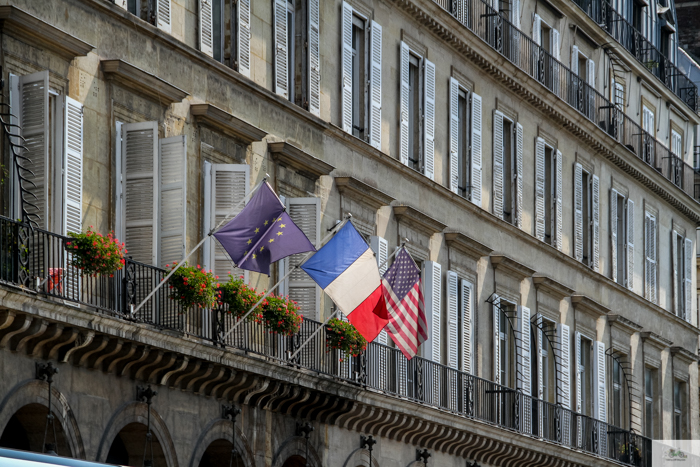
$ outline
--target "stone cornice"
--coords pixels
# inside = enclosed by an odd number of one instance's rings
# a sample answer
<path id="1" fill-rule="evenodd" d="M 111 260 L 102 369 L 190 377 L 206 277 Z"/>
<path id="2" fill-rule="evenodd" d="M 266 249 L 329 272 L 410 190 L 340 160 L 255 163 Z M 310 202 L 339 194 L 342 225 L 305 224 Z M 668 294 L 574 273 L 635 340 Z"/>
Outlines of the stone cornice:
<path id="1" fill-rule="evenodd" d="M 388 206 L 394 199 L 393 197 L 373 186 L 351 175 L 334 175 L 334 181 L 341 195 L 354 199 L 376 210 L 383 206 Z"/>
<path id="2" fill-rule="evenodd" d="M 535 271 L 532 269 L 501 253 L 492 253 L 490 256 L 491 263 L 496 270 L 507 274 L 517 278 L 522 281 L 522 280 L 533 275 Z"/>
<path id="3" fill-rule="evenodd" d="M 430 238 L 434 234 L 442 232 L 447 226 L 441 222 L 431 217 L 406 203 L 392 203 L 393 211 L 398 222 L 425 234 Z"/>
<path id="4" fill-rule="evenodd" d="M 672 355 L 674 359 L 678 359 L 682 362 L 689 364 L 694 363 L 698 361 L 698 355 L 682 347 L 678 346 L 672 346 L 670 349 Z"/>
<path id="5" fill-rule="evenodd" d="M 190 111 L 197 121 L 212 128 L 220 131 L 241 140 L 247 145 L 257 141 L 261 141 L 268 133 L 227 112 L 211 104 L 191 104 Z"/>
<path id="6" fill-rule="evenodd" d="M 579 294 L 571 295 L 571 301 L 573 305 L 577 309 L 581 309 L 590 313 L 597 317 L 602 316 L 608 315 L 610 313 L 610 309 L 606 307 L 589 297 L 584 295 Z"/>
<path id="7" fill-rule="evenodd" d="M 145 96 L 165 106 L 182 101 L 189 93 L 152 74 L 122 60 L 119 59 L 101 60 L 102 70 L 106 77 L 118 83 L 131 91 Z"/>
<path id="8" fill-rule="evenodd" d="M 616 326 L 631 333 L 640 332 L 644 327 L 622 316 L 615 314 L 608 314 L 608 322 L 612 325 Z"/>
<path id="9" fill-rule="evenodd" d="M 647 331 L 648 332 L 641 332 L 640 335 L 645 344 L 648 343 L 654 347 L 661 351 L 672 346 L 673 342 L 655 333 Z"/>
<path id="10" fill-rule="evenodd" d="M 490 255 L 489 254 L 494 250 L 478 242 L 460 231 L 446 229 L 444 232 L 444 237 L 448 248 L 452 248 L 464 254 L 468 257 L 477 262 L 481 257 Z"/>
<path id="11" fill-rule="evenodd" d="M 38 48 L 47 50 L 56 53 L 66 59 L 71 60 L 78 56 L 85 56 L 95 47 L 74 36 L 63 31 L 15 6 L 0 6 L 0 28 L 2 32 L 12 36 L 24 42 L 34 45 Z"/>
<path id="12" fill-rule="evenodd" d="M 559 300 L 562 300 L 572 294 L 574 290 L 543 274 L 536 273 L 532 275 L 533 283 L 538 290 L 542 290 L 549 295 Z"/>
<path id="13" fill-rule="evenodd" d="M 314 179 L 318 179 L 321 175 L 328 175 L 335 169 L 332 165 L 315 157 L 295 146 L 287 142 L 282 141 L 280 142 L 272 142 L 268 143 L 268 148 L 272 159 L 276 162 L 293 169 Z"/>

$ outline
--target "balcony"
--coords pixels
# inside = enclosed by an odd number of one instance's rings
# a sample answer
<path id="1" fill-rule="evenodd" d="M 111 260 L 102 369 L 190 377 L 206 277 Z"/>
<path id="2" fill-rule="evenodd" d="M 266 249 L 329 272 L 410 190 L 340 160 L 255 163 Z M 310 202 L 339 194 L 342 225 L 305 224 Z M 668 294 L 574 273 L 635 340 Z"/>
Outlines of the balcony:
<path id="1" fill-rule="evenodd" d="M 268 332 L 261 325 L 246 321 L 229 333 L 235 320 L 224 309 L 184 311 L 168 297 L 168 287 L 162 287 L 135 315 L 130 312 L 167 275 L 165 270 L 130 260 L 112 277 L 81 277 L 80 271 L 70 266 L 65 244 L 71 239 L 47 231 L 31 230 L 29 226 L 0 216 L 0 283 L 7 287 L 22 288 L 24 292 L 90 311 L 156 327 L 206 341 L 210 344 L 259 357 L 280 366 L 309 370 L 367 390 L 383 393 L 388 397 L 400 398 L 448 412 L 465 419 L 477 420 L 516 433 L 636 466 L 651 466 L 651 439 L 574 412 L 563 407 L 527 396 L 522 391 L 503 386 L 422 358 L 406 359 L 398 349 L 371 342 L 366 351 L 357 357 L 341 361 L 336 350 L 326 351 L 325 327 L 293 359 L 289 358 L 323 323 L 304 319 L 300 333 L 290 338 Z M 630 447 L 633 451 L 641 453 L 641 457 L 629 458 Z"/>
<path id="2" fill-rule="evenodd" d="M 433 0 L 467 28 L 530 77 L 538 81 L 550 91 L 599 127 L 627 149 L 632 154 L 650 166 L 690 196 L 694 197 L 694 169 L 630 118 L 620 109 L 567 67 L 512 24 L 499 12 L 482 0 Z M 693 84 L 691 103 L 695 109 L 695 88 Z M 675 76 L 673 82 L 680 83 L 682 78 Z M 667 70 L 674 66 L 668 62 Z"/>

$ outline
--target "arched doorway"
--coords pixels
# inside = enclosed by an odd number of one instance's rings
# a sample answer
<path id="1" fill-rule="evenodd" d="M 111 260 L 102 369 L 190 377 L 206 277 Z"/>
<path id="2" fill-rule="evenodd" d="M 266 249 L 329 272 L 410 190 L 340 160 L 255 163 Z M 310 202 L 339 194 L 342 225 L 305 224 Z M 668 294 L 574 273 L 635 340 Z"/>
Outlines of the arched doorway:
<path id="1" fill-rule="evenodd" d="M 52 412 L 54 417 L 55 439 L 51 427 L 46 431 L 46 427 L 48 408 L 41 404 L 33 403 L 24 406 L 13 414 L 4 428 L 0 437 L 0 447 L 44 453 L 44 443 L 56 445 L 55 449 L 60 456 L 73 457 L 62 426 L 56 413 Z M 43 438 L 46 432 L 46 439 Z"/>
<path id="2" fill-rule="evenodd" d="M 283 467 L 306 467 L 307 463 L 306 464 L 306 460 L 303 456 L 299 455 L 294 455 L 287 458 L 287 459 L 282 466 Z"/>
<path id="3" fill-rule="evenodd" d="M 247 467 L 239 451 L 237 449 L 232 460 L 232 451 L 233 445 L 231 441 L 224 439 L 219 439 L 212 442 L 205 451 L 199 463 L 198 467 Z"/>
<path id="4" fill-rule="evenodd" d="M 145 460 L 151 460 L 151 449 L 146 447 L 146 440 L 147 426 L 141 423 L 135 422 L 123 427 L 115 437 L 110 447 L 105 462 L 110 464 L 125 465 L 129 466 L 140 467 L 144 465 L 144 453 L 145 455 Z M 153 467 L 168 467 L 161 443 L 156 435 L 152 430 L 152 451 Z"/>

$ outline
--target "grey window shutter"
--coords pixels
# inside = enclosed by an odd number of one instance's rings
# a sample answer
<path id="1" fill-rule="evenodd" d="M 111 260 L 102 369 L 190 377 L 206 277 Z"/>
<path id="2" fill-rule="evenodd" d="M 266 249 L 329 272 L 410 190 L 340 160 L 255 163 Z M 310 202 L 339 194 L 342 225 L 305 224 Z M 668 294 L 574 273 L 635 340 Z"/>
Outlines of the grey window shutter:
<path id="1" fill-rule="evenodd" d="M 535 43 L 539 46 L 541 46 L 541 17 L 535 13 L 533 17 L 533 23 L 532 38 Z"/>
<path id="2" fill-rule="evenodd" d="M 520 16 L 520 0 L 513 0 L 512 4 L 511 20 L 515 28 L 520 29 L 521 25 Z M 520 43 L 514 44 L 516 47 Z"/>
<path id="3" fill-rule="evenodd" d="M 65 97 L 65 121 L 64 152 L 63 194 L 64 205 L 63 220 L 63 234 L 70 232 L 82 232 L 82 226 L 83 150 L 83 106 L 77 101 L 69 97 Z"/>
<path id="4" fill-rule="evenodd" d="M 596 369 L 595 374 L 596 380 L 595 389 L 596 393 L 595 418 L 605 423 L 598 425 L 599 451 L 600 456 L 608 456 L 607 443 L 608 436 L 607 417 L 606 380 L 606 359 L 605 346 L 603 342 L 595 341 L 595 353 Z"/>
<path id="5" fill-rule="evenodd" d="M 274 61 L 275 93 L 285 98 L 289 98 L 288 81 L 288 65 L 287 22 L 287 0 L 274 0 L 274 13 L 273 17 L 274 27 L 274 52 L 275 54 Z"/>
<path id="6" fill-rule="evenodd" d="M 409 48 L 406 43 L 401 42 L 400 47 L 400 138 L 399 159 L 404 165 L 408 165 L 409 132 L 409 63 L 410 57 Z"/>
<path id="7" fill-rule="evenodd" d="M 644 296 L 647 300 L 651 300 L 650 272 L 651 268 L 650 251 L 651 244 L 650 233 L 651 215 L 646 211 L 644 219 L 644 255 L 645 259 L 644 264 Z"/>
<path id="8" fill-rule="evenodd" d="M 589 118 L 594 119 L 596 114 L 595 101 L 595 92 L 596 87 L 595 78 L 596 78 L 595 71 L 595 62 L 592 60 L 587 60 L 587 81 L 591 88 L 588 94 L 588 114 Z"/>
<path id="9" fill-rule="evenodd" d="M 492 379 L 494 383 L 501 384 L 500 352 L 500 316 L 501 312 L 499 308 L 500 306 L 500 298 L 496 298 L 492 305 L 493 311 L 493 370 L 494 374 Z"/>
<path id="10" fill-rule="evenodd" d="M 544 396 L 543 374 L 544 356 L 543 349 L 550 350 L 544 341 L 543 334 L 537 326 L 535 329 L 537 344 L 537 370 L 538 368 L 537 381 L 538 389 L 536 395 L 532 395 L 544 401 L 545 395 Z M 540 415 L 540 424 L 543 419 L 542 413 Z M 537 320 L 541 322 L 541 318 L 538 317 Z M 551 355 L 550 358 L 555 356 Z"/>
<path id="11" fill-rule="evenodd" d="M 382 27 L 376 22 L 372 20 L 370 32 L 370 48 L 371 52 L 370 61 L 370 75 L 369 92 L 370 100 L 369 137 L 369 143 L 376 149 L 381 150 L 381 135 L 382 131 L 381 127 L 382 121 L 381 113 L 382 103 Z"/>
<path id="12" fill-rule="evenodd" d="M 571 392 L 570 388 L 571 382 L 571 367 L 570 344 L 570 329 L 568 325 L 559 323 L 557 326 L 557 336 L 560 344 L 556 350 L 558 355 L 559 375 L 560 380 L 557 383 L 561 390 L 556 392 L 562 396 L 560 401 L 565 409 L 571 409 Z"/>
<path id="13" fill-rule="evenodd" d="M 158 192 L 159 180 L 157 176 L 158 172 L 158 122 L 143 122 L 122 125 L 122 171 L 124 182 L 124 192 L 125 244 L 130 256 L 137 261 L 157 266 L 157 225 L 155 221 L 158 213 Z"/>
<path id="14" fill-rule="evenodd" d="M 544 139 L 537 137 L 535 143 L 535 235 L 538 240 L 545 241 L 545 144 Z"/>
<path id="15" fill-rule="evenodd" d="M 186 253 L 186 211 L 187 205 L 186 200 L 187 144 L 185 135 L 181 135 L 159 140 L 160 150 L 159 179 L 160 198 L 159 202 L 160 210 L 158 215 L 159 229 L 158 256 L 161 267 L 172 262 L 181 260 Z"/>
<path id="16" fill-rule="evenodd" d="M 563 196 L 563 156 L 560 150 L 556 150 L 555 171 L 556 176 L 555 187 L 555 209 L 554 213 L 555 225 L 555 244 L 558 250 L 562 251 L 563 249 L 562 237 L 563 227 L 563 206 L 562 202 Z"/>
<path id="17" fill-rule="evenodd" d="M 471 110 L 470 114 L 471 120 L 471 165 L 472 163 L 470 184 L 471 186 L 471 202 L 480 207 L 481 207 L 482 197 L 482 97 L 472 92 L 471 95 Z"/>
<path id="18" fill-rule="evenodd" d="M 473 309 L 473 284 L 462 279 L 461 284 L 461 330 L 462 354 L 461 371 L 470 374 L 474 374 L 473 359 L 473 352 L 472 323 L 474 314 Z"/>
<path id="19" fill-rule="evenodd" d="M 600 187 L 599 177 L 593 174 L 592 179 L 592 213 L 593 231 L 592 235 L 593 239 L 593 270 L 600 273 L 600 238 L 599 232 L 600 220 L 599 185 Z"/>
<path id="20" fill-rule="evenodd" d="M 646 240 L 645 244 L 646 266 L 645 274 L 646 278 L 646 290 L 647 294 L 646 298 L 653 303 L 657 304 L 657 262 L 656 258 L 657 246 L 656 220 L 655 216 L 648 213 L 646 215 Z"/>
<path id="21" fill-rule="evenodd" d="M 552 29 L 552 54 L 555 60 L 552 63 L 553 91 L 558 97 L 560 94 L 560 84 L 559 61 L 561 60 L 560 53 L 560 32 L 556 29 Z"/>
<path id="22" fill-rule="evenodd" d="M 595 61 L 594 61 L 590 59 L 587 62 L 587 81 L 591 88 L 595 89 L 596 88 L 595 77 L 596 79 L 595 70 Z"/>
<path id="23" fill-rule="evenodd" d="M 428 341 L 424 344 L 426 353 L 424 358 L 440 363 L 441 361 L 441 264 L 431 261 L 425 261 L 424 274 L 425 281 L 424 292 L 424 300 L 426 315 L 426 319 L 429 328 L 428 333 Z"/>
<path id="24" fill-rule="evenodd" d="M 342 55 L 341 60 L 342 68 L 341 95 L 342 93 L 341 106 L 342 129 L 348 133 L 352 134 L 353 114 L 353 110 L 352 106 L 353 100 L 352 92 L 353 88 L 353 77 L 352 73 L 353 69 L 352 31 L 353 13 L 352 7 L 347 3 L 343 1 L 342 8 L 341 33 L 342 47 Z"/>
<path id="25" fill-rule="evenodd" d="M 617 235 L 618 237 L 617 226 L 618 222 L 617 215 L 617 208 L 618 192 L 613 189 L 610 193 L 610 221 L 611 243 L 611 277 L 613 281 L 617 282 Z"/>
<path id="26" fill-rule="evenodd" d="M 446 305 L 447 319 L 447 366 L 455 369 L 459 369 L 459 347 L 458 343 L 459 335 L 458 333 L 459 329 L 458 323 L 459 313 L 459 279 L 457 273 L 451 271 L 447 271 L 446 279 L 447 283 L 447 301 Z"/>
<path id="27" fill-rule="evenodd" d="M 503 219 L 504 215 L 503 209 L 504 209 L 503 199 L 504 193 L 504 173 L 503 152 L 504 148 L 503 119 L 503 114 L 498 111 L 494 111 L 494 163 L 493 175 L 494 179 L 493 212 L 496 217 Z"/>
<path id="28" fill-rule="evenodd" d="M 116 168 L 115 191 L 115 208 L 114 212 L 115 222 L 115 235 L 120 241 L 124 241 L 125 237 L 125 208 L 124 204 L 125 186 L 125 174 L 123 171 L 123 167 L 122 159 L 123 155 L 122 148 L 122 131 L 123 122 L 115 121 L 115 150 L 114 154 Z"/>
<path id="29" fill-rule="evenodd" d="M 575 339 L 575 362 L 574 369 L 575 373 L 576 395 L 576 412 L 581 414 L 583 409 L 582 402 L 582 383 L 581 360 L 581 333 L 575 331 L 574 335 Z"/>
<path id="30" fill-rule="evenodd" d="M 452 192 L 459 194 L 459 189 L 458 185 L 459 179 L 458 171 L 459 169 L 459 156 L 458 152 L 459 148 L 459 82 L 455 79 L 451 77 L 449 83 L 449 94 L 450 101 L 449 106 L 450 128 L 450 140 L 449 179 L 450 181 L 449 186 Z"/>
<path id="31" fill-rule="evenodd" d="M 678 286 L 679 280 L 680 268 L 684 266 L 678 264 L 678 240 L 679 234 L 673 229 L 671 235 L 673 275 L 673 286 L 674 308 L 674 312 L 677 316 L 681 316 L 681 306 L 680 291 Z"/>
<path id="32" fill-rule="evenodd" d="M 320 84 L 321 79 L 320 66 L 320 9 L 319 0 L 308 0 L 309 16 L 308 46 L 309 60 L 309 111 L 316 116 L 320 116 Z"/>
<path id="33" fill-rule="evenodd" d="M 435 139 L 435 78 L 436 74 L 435 65 L 425 58 L 424 63 L 424 123 L 423 127 L 424 131 L 424 174 L 432 180 L 434 180 L 435 162 L 434 139 Z"/>
<path id="34" fill-rule="evenodd" d="M 581 164 L 575 162 L 574 169 L 574 233 L 575 259 L 578 261 L 583 261 L 583 231 L 584 227 L 583 222 L 583 193 L 582 172 L 582 168 Z"/>
<path id="35" fill-rule="evenodd" d="M 21 118 L 22 107 L 21 103 L 22 101 L 20 89 L 20 77 L 9 72 L 8 78 L 10 111 L 9 122 L 13 125 L 19 125 Z M 9 181 L 10 203 L 10 214 L 13 219 L 17 219 L 21 218 L 19 183 L 16 176 L 12 176 L 7 180 Z M 14 144 L 22 144 L 21 138 L 13 138 Z"/>
<path id="36" fill-rule="evenodd" d="M 578 68 L 578 60 L 579 50 L 578 46 L 574 45 L 572 46 L 571 59 L 571 70 L 574 76 L 578 76 L 579 71 Z"/>
<path id="37" fill-rule="evenodd" d="M 387 262 L 388 254 L 388 244 L 387 240 L 381 237 L 377 236 L 370 236 L 370 246 L 373 252 L 375 253 L 379 270 L 380 276 L 383 276 L 389 266 Z"/>
<path id="38" fill-rule="evenodd" d="M 167 33 L 171 33 L 171 0 L 155 0 L 156 12 L 156 26 L 160 29 Z"/>
<path id="39" fill-rule="evenodd" d="M 523 197 L 524 185 L 523 176 L 524 166 L 523 157 L 524 159 L 523 150 L 523 128 L 521 124 L 517 122 L 516 127 L 516 170 L 517 174 L 516 193 L 516 210 L 517 214 L 516 221 L 516 226 L 522 229 L 523 223 Z"/>
<path id="40" fill-rule="evenodd" d="M 685 310 L 685 320 L 692 324 L 692 298 L 693 292 L 692 271 L 694 266 L 693 245 L 691 238 L 686 238 L 684 243 L 685 263 L 685 279 L 684 288 Z"/>
<path id="41" fill-rule="evenodd" d="M 627 279 L 627 288 L 634 291 L 634 203 L 630 198 L 627 201 Z"/>
<path id="42" fill-rule="evenodd" d="M 520 367 L 521 383 L 520 387 L 525 397 L 523 397 L 524 431 L 528 434 L 532 433 L 532 399 L 528 396 L 532 396 L 531 392 L 531 358 L 530 347 L 531 343 L 530 322 L 530 308 L 521 305 L 518 309 L 518 325 L 520 337 L 519 354 L 518 362 Z"/>
<path id="43" fill-rule="evenodd" d="M 301 309 L 301 314 L 307 319 L 318 319 L 320 303 L 320 290 L 312 279 L 301 269 L 297 268 L 293 270 L 287 282 L 288 294 L 290 298 L 298 303 Z M 320 199 L 313 197 L 309 198 L 287 198 L 288 212 L 291 218 L 295 223 L 315 246 L 320 238 Z M 288 268 L 293 268 L 300 263 L 307 254 L 299 254 L 289 257 Z"/>
<path id="44" fill-rule="evenodd" d="M 212 0 L 199 0 L 199 38 L 200 50 L 208 56 L 213 57 L 213 9 Z"/>
<path id="45" fill-rule="evenodd" d="M 251 0 L 238 0 L 238 6 L 237 10 L 238 18 L 238 41 L 237 45 L 238 51 L 238 72 L 250 78 L 251 66 L 251 55 L 250 51 L 251 45 L 251 20 L 250 16 L 251 10 Z"/>

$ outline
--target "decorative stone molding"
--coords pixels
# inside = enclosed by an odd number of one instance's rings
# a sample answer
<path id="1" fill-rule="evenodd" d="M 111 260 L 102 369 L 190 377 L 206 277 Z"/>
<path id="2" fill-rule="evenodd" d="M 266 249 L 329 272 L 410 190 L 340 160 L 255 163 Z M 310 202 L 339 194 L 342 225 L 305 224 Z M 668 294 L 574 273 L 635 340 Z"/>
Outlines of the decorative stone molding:
<path id="1" fill-rule="evenodd" d="M 267 134 L 265 131 L 252 125 L 241 119 L 213 105 L 204 103 L 206 104 L 194 104 L 190 106 L 190 112 L 199 123 L 238 139 L 242 141 L 247 145 L 262 140 Z"/>
<path id="2" fill-rule="evenodd" d="M 571 301 L 573 306 L 578 310 L 582 310 L 588 312 L 597 318 L 597 317 L 609 315 L 610 309 L 602 305 L 586 295 L 575 294 L 571 296 Z"/>
<path id="3" fill-rule="evenodd" d="M 444 232 L 444 237 L 448 248 L 458 251 L 472 260 L 477 261 L 482 257 L 487 256 L 494 250 L 480 243 L 461 232 L 456 230 L 446 229 Z"/>
<path id="4" fill-rule="evenodd" d="M 528 277 L 532 276 L 535 272 L 535 270 L 528 267 L 501 253 L 492 253 L 490 256 L 491 263 L 496 270 L 511 276 L 521 281 Z"/>
<path id="5" fill-rule="evenodd" d="M 140 94 L 165 106 L 182 101 L 189 93 L 152 74 L 122 60 L 118 59 L 111 60 L 102 60 L 101 63 L 102 70 L 106 77 L 134 92 Z"/>
<path id="6" fill-rule="evenodd" d="M 324 175 L 328 175 L 334 170 L 334 166 L 315 157 L 295 146 L 287 142 L 269 142 L 268 147 L 272 159 L 277 163 L 288 167 L 309 178 L 315 180 Z"/>
<path id="7" fill-rule="evenodd" d="M 680 346 L 671 346 L 670 350 L 672 355 L 674 359 L 678 359 L 683 363 L 689 364 L 698 362 L 698 355 Z"/>
<path id="8" fill-rule="evenodd" d="M 614 314 L 608 314 L 608 322 L 613 326 L 618 327 L 632 334 L 641 331 L 644 327 L 620 315 Z"/>
<path id="9" fill-rule="evenodd" d="M 645 344 L 649 344 L 656 348 L 657 350 L 661 351 L 672 346 L 673 342 L 664 338 L 657 334 L 652 332 L 641 332 L 640 335 L 642 339 Z"/>
<path id="10" fill-rule="evenodd" d="M 542 291 L 560 301 L 569 296 L 574 292 L 574 290 L 543 274 L 536 273 L 532 275 L 533 283 L 537 289 Z"/>
<path id="11" fill-rule="evenodd" d="M 447 226 L 441 222 L 431 217 L 406 203 L 398 203 L 392 204 L 394 214 L 398 222 L 420 232 L 430 238 L 434 234 L 442 232 Z"/>
<path id="12" fill-rule="evenodd" d="M 334 175 L 334 181 L 342 197 L 352 198 L 362 203 L 375 210 L 375 211 L 381 207 L 390 205 L 394 198 L 375 187 L 351 175 Z"/>

